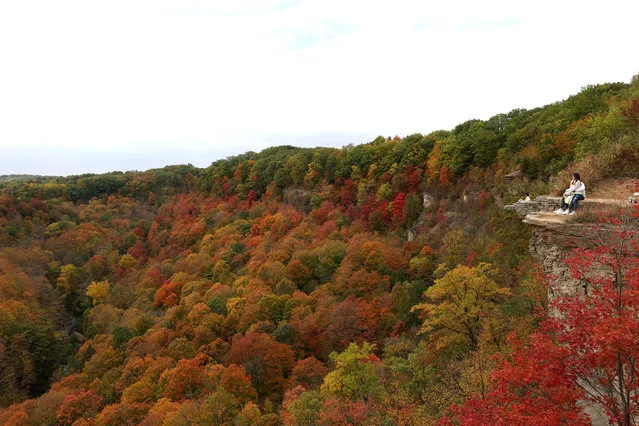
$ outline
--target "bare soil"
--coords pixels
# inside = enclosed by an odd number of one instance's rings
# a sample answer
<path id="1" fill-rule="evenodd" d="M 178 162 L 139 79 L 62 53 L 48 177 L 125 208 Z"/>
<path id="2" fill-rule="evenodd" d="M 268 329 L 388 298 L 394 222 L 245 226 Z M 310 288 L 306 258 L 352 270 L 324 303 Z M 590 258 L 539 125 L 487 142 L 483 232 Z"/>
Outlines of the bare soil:
<path id="1" fill-rule="evenodd" d="M 625 200 L 635 192 L 639 191 L 639 178 L 629 178 L 625 179 L 606 179 L 596 183 L 592 188 L 586 187 L 587 198 L 594 199 Z"/>

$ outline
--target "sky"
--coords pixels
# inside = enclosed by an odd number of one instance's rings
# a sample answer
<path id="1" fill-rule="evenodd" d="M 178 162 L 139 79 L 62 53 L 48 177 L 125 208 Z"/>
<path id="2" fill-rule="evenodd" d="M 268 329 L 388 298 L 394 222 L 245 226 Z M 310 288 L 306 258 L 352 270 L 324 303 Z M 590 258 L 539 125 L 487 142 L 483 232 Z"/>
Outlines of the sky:
<path id="1" fill-rule="evenodd" d="M 0 1 L 0 175 L 19 173 L 55 175 L 135 170 L 190 163 L 203 168 L 219 158 L 282 144 L 337 147 L 368 142 L 379 135 L 392 136 L 448 129 L 469 119 L 483 119 L 518 108 L 533 108 L 564 99 L 590 84 L 626 81 L 639 73 L 636 37 L 637 0 L 440 1 L 312 0 L 212 0 Z"/>

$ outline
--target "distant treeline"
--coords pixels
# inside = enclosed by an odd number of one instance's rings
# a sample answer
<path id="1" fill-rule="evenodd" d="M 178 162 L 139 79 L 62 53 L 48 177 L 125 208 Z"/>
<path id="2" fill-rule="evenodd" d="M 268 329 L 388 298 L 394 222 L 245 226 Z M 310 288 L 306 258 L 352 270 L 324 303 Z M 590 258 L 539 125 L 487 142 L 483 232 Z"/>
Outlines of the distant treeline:
<path id="1" fill-rule="evenodd" d="M 258 153 L 250 152 L 213 162 L 210 167 L 202 169 L 189 165 L 172 166 L 140 172 L 118 172 L 61 177 L 14 175 L 0 177 L 0 187 L 12 187 L 19 199 L 64 197 L 73 201 L 87 201 L 94 197 L 113 194 L 144 198 L 153 193 L 158 197 L 170 191 L 180 191 L 197 188 L 207 193 L 222 196 L 233 194 L 245 197 L 251 192 L 258 197 L 265 193 L 270 183 L 280 190 L 288 187 L 312 189 L 322 181 L 340 184 L 351 178 L 356 183 L 364 179 L 376 179 L 386 173 L 406 174 L 418 169 L 430 182 L 454 180 L 475 168 L 497 167 L 505 173 L 518 168 L 531 178 L 548 179 L 572 164 L 581 162 L 593 178 L 632 172 L 639 131 L 639 80 L 636 76 L 630 84 L 618 83 L 587 86 L 579 93 L 563 101 L 530 110 L 518 109 L 483 120 L 470 120 L 449 131 L 440 130 L 424 135 L 417 133 L 401 138 L 379 137 L 369 143 L 335 149 L 331 148 L 299 148 L 291 146 L 272 147 Z"/>

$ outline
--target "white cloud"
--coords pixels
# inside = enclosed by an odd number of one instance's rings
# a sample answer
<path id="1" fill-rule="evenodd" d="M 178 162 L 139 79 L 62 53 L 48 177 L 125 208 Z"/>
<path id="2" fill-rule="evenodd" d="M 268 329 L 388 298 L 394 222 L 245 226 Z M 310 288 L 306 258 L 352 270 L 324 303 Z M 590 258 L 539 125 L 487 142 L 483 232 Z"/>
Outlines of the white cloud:
<path id="1" fill-rule="evenodd" d="M 185 147 L 201 157 L 202 153 L 233 154 L 244 148 L 259 150 L 271 143 L 275 134 L 288 138 L 316 134 L 401 134 L 447 128 L 471 118 L 483 118 L 518 107 L 530 108 L 565 98 L 587 84 L 626 80 L 639 72 L 639 60 L 634 53 L 635 21 L 639 8 L 634 1 L 576 2 L 449 1 L 265 0 L 230 2 L 194 0 L 117 1 L 107 2 L 63 1 L 0 2 L 0 146 L 9 157 L 12 147 L 59 147 L 60 156 L 73 149 L 89 152 L 107 152 L 124 157 L 133 152 L 171 152 L 176 147 Z M 16 161 L 0 161 L 0 172 L 39 172 L 27 159 L 16 155 Z M 102 165 L 90 158 L 69 172 Z M 166 164 L 178 158 L 167 155 Z"/>

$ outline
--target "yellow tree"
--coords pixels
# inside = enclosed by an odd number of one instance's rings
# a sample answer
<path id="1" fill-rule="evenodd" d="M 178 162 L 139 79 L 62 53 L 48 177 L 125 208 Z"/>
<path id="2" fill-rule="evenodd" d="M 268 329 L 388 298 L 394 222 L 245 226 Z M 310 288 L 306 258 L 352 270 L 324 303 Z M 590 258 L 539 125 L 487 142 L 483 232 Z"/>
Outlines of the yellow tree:
<path id="1" fill-rule="evenodd" d="M 101 281 L 99 282 L 92 282 L 87 288 L 86 295 L 92 299 L 94 306 L 101 303 L 105 303 L 109 297 L 110 285 L 107 281 Z"/>
<path id="2" fill-rule="evenodd" d="M 460 265 L 449 271 L 425 292 L 427 302 L 414 306 L 412 311 L 422 311 L 424 320 L 421 333 L 429 333 L 444 346 L 457 343 L 469 343 L 474 349 L 478 345 L 482 331 L 485 325 L 489 324 L 499 316 L 498 304 L 510 295 L 509 289 L 500 286 L 490 277 L 495 275 L 496 271 L 494 267 L 487 263 L 481 263 L 475 267 L 469 267 Z"/>

